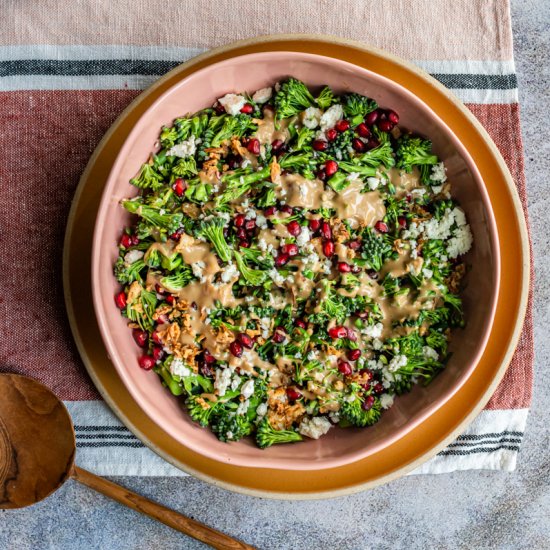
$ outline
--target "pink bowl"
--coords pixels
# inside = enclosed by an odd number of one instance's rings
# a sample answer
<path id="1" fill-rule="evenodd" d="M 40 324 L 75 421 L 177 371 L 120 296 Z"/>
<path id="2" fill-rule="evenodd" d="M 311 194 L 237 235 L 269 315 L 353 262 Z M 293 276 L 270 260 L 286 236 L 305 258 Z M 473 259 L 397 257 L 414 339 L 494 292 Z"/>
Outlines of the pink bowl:
<path id="1" fill-rule="evenodd" d="M 386 78 L 357 66 L 332 58 L 303 53 L 281 51 L 246 55 L 223 61 L 198 71 L 180 81 L 165 93 L 142 115 L 125 142 L 114 164 L 103 193 L 95 227 L 92 257 L 92 278 L 94 305 L 101 333 L 111 360 L 132 396 L 150 418 L 183 445 L 210 458 L 240 466 L 294 470 L 311 470 L 335 467 L 361 459 L 389 445 L 404 435 L 432 414 L 455 394 L 475 368 L 484 350 L 493 320 L 498 292 L 500 269 L 497 229 L 486 189 L 473 160 L 454 134 L 436 114 L 410 91 Z M 152 151 L 161 127 L 170 123 L 178 116 L 204 108 L 228 92 L 254 91 L 290 75 L 299 78 L 314 87 L 328 84 L 337 92 L 354 91 L 373 97 L 383 107 L 392 108 L 399 112 L 402 125 L 430 137 L 436 153 L 445 161 L 454 194 L 467 214 L 474 237 L 474 246 L 468 257 L 471 268 L 464 296 L 467 327 L 456 332 L 451 347 L 453 354 L 446 369 L 427 387 L 416 386 L 412 392 L 396 399 L 394 406 L 383 414 L 379 423 L 367 429 L 334 429 L 321 439 L 261 450 L 248 440 L 228 444 L 218 441 L 209 430 L 198 427 L 182 409 L 180 401 L 163 388 L 156 374 L 141 370 L 137 364 L 139 351 L 112 298 L 119 289 L 112 268 L 118 254 L 117 244 L 123 227 L 129 223 L 129 216 L 119 205 L 119 200 L 136 194 L 136 189 L 128 183 Z"/>

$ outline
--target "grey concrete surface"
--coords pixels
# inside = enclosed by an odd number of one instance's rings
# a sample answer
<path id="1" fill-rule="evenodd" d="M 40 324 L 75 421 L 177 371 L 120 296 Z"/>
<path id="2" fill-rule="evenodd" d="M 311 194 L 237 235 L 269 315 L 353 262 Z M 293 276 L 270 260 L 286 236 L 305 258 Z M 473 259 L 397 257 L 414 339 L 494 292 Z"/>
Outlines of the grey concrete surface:
<path id="1" fill-rule="evenodd" d="M 537 277 L 535 296 L 536 373 L 534 401 L 516 473 L 473 471 L 446 475 L 409 477 L 358 495 L 332 500 L 305 502 L 270 501 L 233 494 L 191 478 L 116 478 L 119 483 L 264 549 L 289 549 L 311 547 L 317 550 L 340 549 L 539 549 L 550 548 L 550 463 L 549 456 L 550 392 L 548 327 L 550 323 L 550 284 L 544 276 L 550 270 L 550 247 L 548 226 L 550 209 L 550 148 L 547 136 L 549 87 L 550 2 L 546 0 L 512 0 L 516 61 L 519 81 L 530 210 Z M 0 549 L 150 549 L 157 548 L 198 549 L 204 546 L 72 482 L 68 482 L 57 494 L 29 509 L 0 513 Z"/>

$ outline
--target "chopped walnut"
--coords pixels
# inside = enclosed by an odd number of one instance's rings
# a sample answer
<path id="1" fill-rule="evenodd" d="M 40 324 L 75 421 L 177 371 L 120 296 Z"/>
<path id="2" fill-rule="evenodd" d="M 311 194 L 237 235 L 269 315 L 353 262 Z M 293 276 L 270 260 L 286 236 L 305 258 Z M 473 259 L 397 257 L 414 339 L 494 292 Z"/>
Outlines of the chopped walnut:
<path id="1" fill-rule="evenodd" d="M 350 237 L 349 231 L 339 218 L 334 218 L 331 223 L 332 227 L 333 237 L 336 243 L 342 243 L 347 241 Z"/>
<path id="2" fill-rule="evenodd" d="M 289 404 L 285 387 L 280 387 L 269 392 L 268 397 L 268 419 L 272 427 L 277 430 L 288 429 L 305 414 L 305 407 L 300 403 Z"/>
<path id="3" fill-rule="evenodd" d="M 270 167 L 270 178 L 273 183 L 278 183 L 281 172 L 281 168 L 277 161 L 275 157 L 273 157 Z"/>
<path id="4" fill-rule="evenodd" d="M 240 156 L 244 158 L 246 158 L 248 151 L 245 147 L 243 147 L 239 139 L 237 138 L 232 138 L 231 141 L 231 149 L 234 154 Z"/>
<path id="5" fill-rule="evenodd" d="M 459 293 L 461 282 L 466 272 L 466 268 L 465 264 L 461 263 L 456 266 L 454 270 L 451 274 L 445 281 L 451 293 L 455 294 Z"/>
<path id="6" fill-rule="evenodd" d="M 235 337 L 233 332 L 224 325 L 220 325 L 216 333 L 216 340 L 221 344 L 228 344 L 234 341 Z"/>

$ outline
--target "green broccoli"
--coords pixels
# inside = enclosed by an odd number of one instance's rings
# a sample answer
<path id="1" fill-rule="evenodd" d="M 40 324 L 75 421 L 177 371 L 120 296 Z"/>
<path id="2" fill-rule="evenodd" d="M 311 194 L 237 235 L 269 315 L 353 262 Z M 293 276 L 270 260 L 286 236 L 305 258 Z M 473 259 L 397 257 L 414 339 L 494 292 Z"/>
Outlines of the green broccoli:
<path id="1" fill-rule="evenodd" d="M 157 172 L 152 164 L 146 163 L 143 164 L 137 177 L 131 179 L 130 182 L 133 185 L 141 189 L 150 189 L 155 191 L 161 188 L 163 184 L 163 176 Z"/>
<path id="2" fill-rule="evenodd" d="M 276 111 L 276 115 L 277 119 L 287 118 L 295 115 L 306 109 L 315 103 L 315 99 L 310 92 L 304 83 L 292 77 L 282 83 L 279 90 L 276 94 L 274 100 Z"/>
<path id="3" fill-rule="evenodd" d="M 193 421 L 198 422 L 202 427 L 207 427 L 214 415 L 216 415 L 222 407 L 221 400 L 214 403 L 205 401 L 198 395 L 190 395 L 186 401 L 187 410 Z"/>
<path id="4" fill-rule="evenodd" d="M 142 288 L 140 293 L 135 298 L 132 302 L 128 302 L 125 310 L 127 318 L 139 325 L 144 330 L 153 330 L 155 323 L 153 319 L 153 315 L 156 308 L 157 300 L 155 292 L 148 291 Z"/>
<path id="5" fill-rule="evenodd" d="M 316 101 L 318 107 L 324 110 L 330 107 L 335 101 L 334 94 L 332 90 L 329 86 L 325 86 L 321 91 L 315 101 Z"/>
<path id="6" fill-rule="evenodd" d="M 253 286 L 259 286 L 263 284 L 267 277 L 267 273 L 265 271 L 253 269 L 248 266 L 243 258 L 239 252 L 234 251 L 234 255 L 240 272 L 243 277 L 247 283 Z"/>
<path id="7" fill-rule="evenodd" d="M 154 372 L 159 375 L 164 383 L 169 389 L 173 395 L 178 396 L 182 395 L 184 393 L 184 389 L 181 383 L 173 377 L 168 368 L 165 364 L 163 364 L 154 366 Z"/>
<path id="8" fill-rule="evenodd" d="M 257 197 L 255 201 L 256 205 L 260 208 L 266 208 L 272 206 L 276 204 L 276 196 L 274 188 L 269 186 L 265 186 L 261 192 Z"/>
<path id="9" fill-rule="evenodd" d="M 221 260 L 225 262 L 230 262 L 232 255 L 232 251 L 225 239 L 224 234 L 225 223 L 221 216 L 220 218 L 216 218 L 206 221 L 201 222 L 199 230 L 199 234 L 209 240 L 212 244 Z"/>
<path id="10" fill-rule="evenodd" d="M 363 239 L 361 257 L 366 260 L 371 269 L 376 271 L 380 271 L 385 261 L 391 252 L 391 246 L 386 241 L 386 240 L 379 236 L 370 228 L 366 228 L 362 234 Z"/>
<path id="11" fill-rule="evenodd" d="M 259 447 L 263 449 L 275 444 L 281 444 L 302 441 L 302 437 L 296 430 L 277 430 L 272 427 L 267 418 L 263 418 L 261 422 L 258 424 L 256 434 L 256 441 Z"/>
<path id="12" fill-rule="evenodd" d="M 331 281 L 325 279 L 321 281 L 322 287 L 322 291 L 320 296 L 321 308 L 324 313 L 326 313 L 329 318 L 334 318 L 338 323 L 342 323 L 345 319 L 347 315 L 346 307 L 338 299 L 339 295 L 333 290 Z"/>
<path id="13" fill-rule="evenodd" d="M 270 166 L 267 166 L 258 171 L 254 171 L 250 169 L 241 169 L 229 174 L 223 178 L 223 182 L 226 184 L 226 188 L 221 194 L 216 197 L 216 206 L 219 207 L 224 205 L 238 198 L 249 191 L 255 183 L 270 177 Z"/>
<path id="14" fill-rule="evenodd" d="M 397 393 L 400 394 L 410 390 L 415 380 L 419 378 L 423 378 L 423 384 L 427 386 L 433 379 L 445 366 L 437 360 L 424 358 L 422 355 L 416 357 L 409 357 L 406 365 L 394 372 L 395 378 L 394 386 Z"/>
<path id="15" fill-rule="evenodd" d="M 142 270 L 147 266 L 143 260 L 144 259 L 139 259 L 128 266 L 123 255 L 120 255 L 115 264 L 114 271 L 115 276 L 118 282 L 122 284 L 129 284 L 135 281 L 142 282 L 143 278 L 141 274 Z"/>
<path id="16" fill-rule="evenodd" d="M 183 213 L 175 213 L 163 212 L 162 209 L 158 209 L 143 203 L 143 199 L 140 197 L 134 198 L 136 199 L 122 201 L 122 206 L 131 213 L 136 214 L 142 218 L 149 224 L 170 234 L 176 231 L 181 224 L 183 216 Z"/>
<path id="17" fill-rule="evenodd" d="M 177 162 L 172 168 L 171 172 L 174 180 L 177 178 L 183 178 L 195 176 L 198 174 L 198 171 L 195 159 L 192 157 L 187 158 L 180 158 Z"/>
<path id="18" fill-rule="evenodd" d="M 183 266 L 175 273 L 169 276 L 162 277 L 160 280 L 161 285 L 165 288 L 170 292 L 174 293 L 179 291 L 183 288 L 193 280 L 193 276 L 191 268 L 188 266 Z"/>
<path id="19" fill-rule="evenodd" d="M 341 97 L 343 109 L 345 114 L 350 120 L 352 126 L 356 126 L 361 123 L 366 115 L 378 108 L 378 104 L 372 99 L 357 93 L 348 93 Z"/>
<path id="20" fill-rule="evenodd" d="M 387 141 L 386 142 L 371 150 L 356 157 L 360 164 L 372 167 L 377 167 L 382 163 L 386 168 L 390 168 L 395 164 L 391 142 Z"/>
<path id="21" fill-rule="evenodd" d="M 230 139 L 235 136 L 240 138 L 248 131 L 257 129 L 257 126 L 253 123 L 251 118 L 244 114 L 239 114 L 235 116 L 226 115 L 223 124 L 216 134 L 213 137 L 210 144 L 211 147 L 218 147 L 222 142 Z"/>
<path id="22" fill-rule="evenodd" d="M 193 202 L 201 204 L 206 202 L 209 200 L 212 190 L 212 186 L 208 183 L 203 182 L 199 177 L 193 179 L 188 181 L 188 187 L 185 193 L 186 198 Z"/>
<path id="23" fill-rule="evenodd" d="M 296 150 L 300 150 L 307 146 L 310 146 L 315 136 L 315 131 L 304 126 L 297 131 L 296 136 L 296 140 L 294 148 Z"/>
<path id="24" fill-rule="evenodd" d="M 410 135 L 404 135 L 398 139 L 396 152 L 397 162 L 397 167 L 410 173 L 416 165 L 421 169 L 422 180 L 425 184 L 429 178 L 430 166 L 438 163 L 438 157 L 431 152 L 432 145 L 431 141 Z"/>
<path id="25" fill-rule="evenodd" d="M 254 424 L 247 415 L 234 412 L 225 413 L 225 410 L 224 413 L 214 416 L 212 421 L 211 428 L 220 441 L 226 442 L 229 441 L 237 441 L 246 436 L 250 435 L 254 428 Z"/>
<path id="26" fill-rule="evenodd" d="M 340 415 L 352 425 L 358 427 L 365 427 L 374 424 L 379 420 L 381 413 L 381 406 L 379 398 L 375 398 L 373 403 L 370 409 L 366 410 L 363 408 L 364 398 L 360 397 L 358 393 L 351 393 L 355 397 L 351 402 L 344 398 L 341 403 Z"/>

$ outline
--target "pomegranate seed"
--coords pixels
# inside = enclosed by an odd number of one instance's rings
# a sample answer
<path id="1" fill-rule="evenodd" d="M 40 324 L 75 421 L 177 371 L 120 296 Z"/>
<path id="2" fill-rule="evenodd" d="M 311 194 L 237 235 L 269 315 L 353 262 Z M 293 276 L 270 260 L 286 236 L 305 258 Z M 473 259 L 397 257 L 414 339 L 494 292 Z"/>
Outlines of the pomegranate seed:
<path id="1" fill-rule="evenodd" d="M 164 354 L 162 347 L 156 346 L 153 349 L 153 359 L 154 357 L 155 361 L 159 361 L 163 358 Z"/>
<path id="2" fill-rule="evenodd" d="M 358 138 L 354 138 L 352 142 L 352 146 L 355 151 L 359 152 L 363 152 L 365 149 L 365 144 Z"/>
<path id="3" fill-rule="evenodd" d="M 285 254 L 286 254 L 290 257 L 296 256 L 298 253 L 298 247 L 296 244 L 292 243 L 291 244 L 287 244 L 282 246 L 281 249 L 284 255 Z"/>
<path id="4" fill-rule="evenodd" d="M 214 110 L 216 111 L 216 114 L 220 115 L 225 113 L 225 109 L 224 106 L 218 103 L 214 106 Z"/>
<path id="5" fill-rule="evenodd" d="M 362 404 L 362 409 L 366 411 L 370 410 L 373 406 L 375 402 L 375 397 L 371 395 L 367 396 Z"/>
<path id="6" fill-rule="evenodd" d="M 293 208 L 289 205 L 285 204 L 280 207 L 281 212 L 289 214 L 293 214 Z"/>
<path id="7" fill-rule="evenodd" d="M 168 304 L 173 305 L 175 302 L 175 300 L 174 296 L 170 294 L 171 295 L 167 295 L 165 299 Z"/>
<path id="8" fill-rule="evenodd" d="M 377 280 L 379 277 L 379 273 L 374 270 L 369 270 L 367 273 L 369 277 L 373 280 Z"/>
<path id="9" fill-rule="evenodd" d="M 241 227 L 245 224 L 245 215 L 243 214 L 237 214 L 235 217 L 234 223 L 236 227 L 240 228 Z"/>
<path id="10" fill-rule="evenodd" d="M 252 220 L 247 220 L 245 223 L 245 228 L 247 231 L 251 231 L 256 228 L 256 223 L 254 219 L 250 219 Z"/>
<path id="11" fill-rule="evenodd" d="M 321 233 L 324 238 L 330 240 L 332 237 L 332 231 L 330 225 L 327 221 L 323 221 L 321 225 Z"/>
<path id="12" fill-rule="evenodd" d="M 367 144 L 367 148 L 369 149 L 373 149 L 379 147 L 380 143 L 376 138 L 370 138 Z"/>
<path id="13" fill-rule="evenodd" d="M 293 220 L 288 224 L 287 229 L 289 233 L 293 236 L 298 236 L 301 232 L 302 230 L 300 225 L 297 221 Z"/>
<path id="14" fill-rule="evenodd" d="M 215 362 L 216 362 L 216 360 L 214 356 L 207 350 L 205 350 L 203 356 L 205 362 L 211 364 Z"/>
<path id="15" fill-rule="evenodd" d="M 330 177 L 335 174 L 338 170 L 338 163 L 335 161 L 330 159 L 325 162 L 325 172 L 327 177 Z"/>
<path id="16" fill-rule="evenodd" d="M 331 338 L 335 339 L 340 338 L 345 338 L 347 335 L 347 331 L 346 327 L 342 326 L 337 326 L 333 327 L 328 330 L 328 334 Z"/>
<path id="17" fill-rule="evenodd" d="M 365 123 L 360 123 L 356 128 L 358 135 L 364 138 L 368 138 L 371 137 L 372 133 L 371 132 Z"/>
<path id="18" fill-rule="evenodd" d="M 398 219 L 398 223 L 401 228 L 406 228 L 407 226 L 407 219 L 403 216 L 399 216 Z"/>
<path id="19" fill-rule="evenodd" d="M 360 357 L 362 353 L 360 349 L 349 349 L 347 353 L 347 358 L 351 361 L 357 361 Z"/>
<path id="20" fill-rule="evenodd" d="M 240 112 L 245 114 L 249 114 L 253 113 L 254 109 L 253 107 L 250 103 L 246 103 L 240 110 Z"/>
<path id="21" fill-rule="evenodd" d="M 405 198 L 408 203 L 412 202 L 412 196 L 411 194 L 407 194 Z"/>
<path id="22" fill-rule="evenodd" d="M 160 333 L 157 331 L 156 331 L 152 333 L 152 340 L 157 344 L 162 344 L 162 341 L 160 337 Z"/>
<path id="23" fill-rule="evenodd" d="M 341 120 L 340 120 L 336 123 L 335 127 L 338 132 L 344 132 L 349 129 L 350 125 L 349 121 L 344 119 Z"/>
<path id="24" fill-rule="evenodd" d="M 278 267 L 284 266 L 289 260 L 290 258 L 289 254 L 285 253 L 280 253 L 275 260 L 275 265 Z"/>
<path id="25" fill-rule="evenodd" d="M 328 130 L 325 133 L 325 135 L 328 141 L 331 142 L 335 140 L 338 134 L 337 130 L 333 128 Z"/>
<path id="26" fill-rule="evenodd" d="M 381 120 L 378 124 L 378 126 L 379 130 L 386 133 L 391 131 L 393 129 L 394 125 L 388 120 Z"/>
<path id="27" fill-rule="evenodd" d="M 379 116 L 379 114 L 378 110 L 375 110 L 368 114 L 367 115 L 365 119 L 365 123 L 370 126 L 374 124 L 378 120 Z"/>
<path id="28" fill-rule="evenodd" d="M 179 197 L 183 196 L 187 186 L 183 179 L 179 178 L 177 179 L 176 179 L 172 187 L 176 195 Z"/>
<path id="29" fill-rule="evenodd" d="M 147 355 L 143 355 L 138 359 L 138 363 L 141 368 L 145 370 L 150 370 L 154 367 L 156 362 L 154 358 L 154 357 Z"/>
<path id="30" fill-rule="evenodd" d="M 351 341 L 355 342 L 357 339 L 357 334 L 354 329 L 348 328 L 347 331 L 347 338 Z"/>
<path id="31" fill-rule="evenodd" d="M 328 147 L 328 142 L 327 142 L 323 140 L 314 140 L 312 144 L 313 149 L 317 151 L 325 151 Z"/>
<path id="32" fill-rule="evenodd" d="M 148 334 L 146 331 L 138 329 L 134 329 L 132 334 L 133 334 L 134 339 L 138 346 L 143 348 L 146 346 L 148 339 Z"/>
<path id="33" fill-rule="evenodd" d="M 276 139 L 271 142 L 272 150 L 275 154 L 277 152 L 283 147 L 284 143 L 283 141 L 279 139 Z"/>
<path id="34" fill-rule="evenodd" d="M 245 248 L 249 248 L 251 243 L 246 240 L 240 240 L 239 243 L 239 247 Z"/>
<path id="35" fill-rule="evenodd" d="M 122 291 L 115 295 L 115 302 L 118 308 L 121 309 L 125 308 L 127 303 L 126 295 L 124 291 Z"/>
<path id="36" fill-rule="evenodd" d="M 338 364 L 338 371 L 345 376 L 347 376 L 351 375 L 353 371 L 352 367 L 349 362 L 344 361 L 340 361 Z"/>
<path id="37" fill-rule="evenodd" d="M 211 365 L 205 362 L 201 362 L 200 367 L 199 366 L 200 372 L 203 376 L 211 378 L 215 376 L 215 372 Z"/>
<path id="38" fill-rule="evenodd" d="M 229 349 L 232 355 L 238 358 L 242 356 L 243 351 L 243 347 L 241 343 L 235 340 L 229 345 Z"/>
<path id="39" fill-rule="evenodd" d="M 388 110 L 387 112 L 386 110 L 386 116 L 389 121 L 394 125 L 398 124 L 399 122 L 399 116 L 396 112 L 392 110 Z"/>
<path id="40" fill-rule="evenodd" d="M 337 268 L 340 273 L 348 273 L 351 271 L 351 267 L 348 263 L 344 262 L 338 262 Z"/>
<path id="41" fill-rule="evenodd" d="M 123 234 L 120 240 L 120 246 L 121 246 L 125 248 L 129 248 L 132 244 L 132 240 L 131 236 L 127 234 Z"/>
<path id="42" fill-rule="evenodd" d="M 373 379 L 373 375 L 372 371 L 366 368 L 359 370 L 359 373 L 362 377 L 368 381 L 372 380 Z"/>
<path id="43" fill-rule="evenodd" d="M 183 233 L 184 232 L 184 228 L 179 228 L 178 230 L 170 235 L 170 239 L 175 240 L 173 241 L 178 241 Z"/>
<path id="44" fill-rule="evenodd" d="M 360 241 L 356 239 L 349 242 L 348 243 L 348 247 L 353 250 L 359 250 L 361 247 L 361 241 Z"/>
<path id="45" fill-rule="evenodd" d="M 273 206 L 266 208 L 264 211 L 264 216 L 267 217 L 274 216 L 277 211 L 276 207 L 274 206 Z"/>
<path id="46" fill-rule="evenodd" d="M 246 240 L 247 238 L 246 228 L 242 227 L 238 229 L 237 234 L 237 238 L 241 240 Z"/>
<path id="47" fill-rule="evenodd" d="M 374 226 L 377 231 L 381 233 L 388 233 L 389 229 L 386 223 L 380 220 L 376 222 L 375 226 Z"/>
<path id="48" fill-rule="evenodd" d="M 255 155 L 259 155 L 260 153 L 260 143 L 258 139 L 254 138 L 251 138 L 246 146 L 248 151 Z"/>
<path id="49" fill-rule="evenodd" d="M 318 219 L 312 219 L 310 220 L 309 221 L 309 227 L 311 231 L 316 232 L 318 231 L 321 226 L 321 221 Z"/>
<path id="50" fill-rule="evenodd" d="M 238 338 L 241 344 L 248 349 L 251 349 L 253 346 L 253 340 L 248 334 L 244 333 L 239 333 Z"/>
<path id="51" fill-rule="evenodd" d="M 272 341 L 275 343 L 279 344 L 284 342 L 286 338 L 286 336 L 285 331 L 283 327 L 277 327 L 274 332 L 272 336 Z"/>
<path id="52" fill-rule="evenodd" d="M 334 254 L 334 244 L 332 241 L 328 240 L 323 243 L 323 252 L 326 257 L 329 258 Z"/>
<path id="53" fill-rule="evenodd" d="M 382 384 L 378 382 L 372 386 L 373 391 L 377 394 L 380 394 L 384 392 L 384 388 Z"/>
<path id="54" fill-rule="evenodd" d="M 316 175 L 317 179 L 319 179 L 323 181 L 325 181 L 327 176 L 326 173 L 327 172 L 323 169 L 321 169 L 317 171 Z"/>
<path id="55" fill-rule="evenodd" d="M 302 393 L 298 390 L 294 388 L 288 388 L 286 389 L 286 393 L 288 398 L 293 401 L 295 401 L 302 397 Z"/>
<path id="56" fill-rule="evenodd" d="M 307 325 L 305 321 L 301 319 L 296 319 L 294 323 L 295 327 L 300 328 L 305 330 L 307 327 Z"/>

